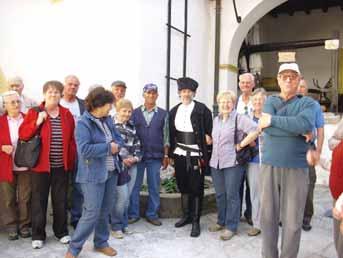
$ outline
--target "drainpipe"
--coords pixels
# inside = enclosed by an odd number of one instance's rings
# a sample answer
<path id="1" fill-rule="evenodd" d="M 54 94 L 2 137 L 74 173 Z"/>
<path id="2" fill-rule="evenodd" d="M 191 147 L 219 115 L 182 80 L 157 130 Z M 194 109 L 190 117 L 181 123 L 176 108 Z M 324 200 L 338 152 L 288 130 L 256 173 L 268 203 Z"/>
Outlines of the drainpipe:
<path id="1" fill-rule="evenodd" d="M 218 93 L 219 89 L 219 74 L 220 54 L 220 40 L 221 20 L 221 0 L 216 0 L 216 5 L 215 9 L 216 13 L 215 18 L 215 60 L 214 65 L 215 63 L 214 72 L 214 86 L 213 107 L 213 115 L 217 117 L 218 111 L 218 106 L 216 102 L 216 97 Z"/>

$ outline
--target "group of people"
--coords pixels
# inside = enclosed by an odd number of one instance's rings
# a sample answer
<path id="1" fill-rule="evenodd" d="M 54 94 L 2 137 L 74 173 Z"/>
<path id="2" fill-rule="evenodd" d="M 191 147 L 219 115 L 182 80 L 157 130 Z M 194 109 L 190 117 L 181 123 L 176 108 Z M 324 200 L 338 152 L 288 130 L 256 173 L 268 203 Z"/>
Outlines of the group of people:
<path id="1" fill-rule="evenodd" d="M 176 229 L 191 223 L 190 237 L 199 237 L 201 233 L 200 222 L 204 192 L 205 171 L 210 170 L 215 191 L 218 211 L 217 223 L 208 227 L 209 232 L 218 232 L 220 240 L 229 240 L 237 234 L 239 222 L 243 219 L 252 226 L 248 232 L 249 236 L 262 235 L 262 257 L 279 258 L 278 240 L 280 224 L 283 230 L 280 257 L 297 257 L 300 242 L 301 230 L 311 230 L 311 219 L 313 215 L 313 190 L 315 182 L 315 165 L 318 161 L 324 140 L 322 112 L 318 103 L 307 95 L 307 86 L 296 63 L 284 63 L 279 68 L 277 79 L 281 93 L 270 97 L 261 87 L 254 90 L 255 82 L 253 74 L 247 73 L 239 75 L 239 87 L 242 94 L 238 98 L 233 91 L 222 91 L 217 96 L 219 113 L 214 119 L 210 110 L 205 104 L 194 100 L 199 84 L 193 79 L 186 76 L 177 80 L 180 102 L 168 112 L 157 106 L 158 86 L 151 83 L 143 87 L 144 103 L 135 109 L 125 96 L 127 85 L 122 81 L 113 82 L 110 91 L 99 85 L 91 86 L 85 101 L 76 97 L 81 81 L 74 75 L 67 76 L 63 84 L 58 81 L 47 81 L 43 87 L 44 101 L 39 104 L 22 95 L 23 81 L 18 76 L 9 80 L 9 90 L 2 95 L 3 114 L 0 118 L 0 165 L 0 191 L 4 209 L 2 220 L 8 232 L 9 240 L 32 237 L 32 247 L 38 249 L 44 246 L 48 199 L 50 188 L 53 214 L 53 233 L 62 244 L 70 244 L 65 258 L 77 257 L 89 236 L 94 232 L 94 250 L 109 256 L 115 256 L 118 252 L 108 244 L 109 235 L 120 239 L 133 232 L 127 226 L 140 220 L 140 192 L 143 182 L 145 170 L 149 195 L 145 215 L 146 221 L 155 226 L 163 225 L 158 215 L 160 204 L 160 170 L 170 165 L 174 167 L 177 186 L 181 194 L 182 217 L 175 224 Z M 17 167 L 13 159 L 18 140 L 28 140 L 37 134 L 41 136 L 41 149 L 37 164 L 32 168 Z M 237 161 L 237 153 L 249 146 L 255 153 L 251 160 L 243 164 Z M 343 249 L 342 238 L 338 232 L 336 245 L 338 251 Z M 75 230 L 70 238 L 68 228 L 68 209 L 70 213 L 70 223 Z M 343 216 L 339 210 L 334 213 L 338 222 Z M 245 198 L 246 208 L 242 216 L 242 203 Z"/>

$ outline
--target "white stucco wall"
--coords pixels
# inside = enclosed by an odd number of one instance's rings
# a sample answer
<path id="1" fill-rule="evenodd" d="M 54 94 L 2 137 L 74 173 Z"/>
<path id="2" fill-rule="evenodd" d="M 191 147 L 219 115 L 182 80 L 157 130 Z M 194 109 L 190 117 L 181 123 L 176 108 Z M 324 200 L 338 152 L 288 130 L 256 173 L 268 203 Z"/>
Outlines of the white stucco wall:
<path id="1" fill-rule="evenodd" d="M 48 0 L 1 0 L 0 5 L 0 66 L 7 76 L 18 74 L 24 78 L 26 87 L 25 92 L 41 100 L 41 87 L 45 81 L 53 79 L 62 80 L 68 74 L 75 74 L 79 76 L 81 81 L 80 96 L 85 96 L 88 88 L 91 84 L 98 83 L 109 86 L 112 81 L 118 79 L 126 81 L 128 85 L 127 96 L 137 106 L 142 100 L 142 86 L 149 81 L 159 84 L 160 94 L 158 104 L 165 107 L 165 87 L 167 36 L 167 0 L 129 0 L 125 1 L 101 0 L 67 0 L 54 4 Z M 209 2 L 205 0 L 189 0 L 189 32 L 192 36 L 188 43 L 188 75 L 198 80 L 201 86 L 197 97 L 202 101 L 210 100 L 211 90 L 207 91 L 201 89 L 208 85 L 208 78 L 207 67 L 209 48 Z M 172 43 L 173 49 L 172 76 L 181 77 L 182 53 L 182 36 L 177 33 L 173 33 Z M 183 0 L 173 0 L 173 24 L 183 28 Z M 177 102 L 176 85 L 172 83 L 172 104 Z"/>

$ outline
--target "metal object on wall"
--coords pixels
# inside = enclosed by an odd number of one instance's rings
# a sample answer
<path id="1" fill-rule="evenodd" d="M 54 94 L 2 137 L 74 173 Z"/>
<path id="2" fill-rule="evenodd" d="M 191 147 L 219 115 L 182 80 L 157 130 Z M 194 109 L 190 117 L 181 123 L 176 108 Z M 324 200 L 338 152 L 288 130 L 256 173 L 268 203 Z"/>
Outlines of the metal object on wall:
<path id="1" fill-rule="evenodd" d="M 172 0 L 168 0 L 168 21 L 166 25 L 167 25 L 167 62 L 166 77 L 165 75 L 166 81 L 166 110 L 169 111 L 170 105 L 170 80 L 176 80 L 176 78 L 172 77 L 170 73 L 171 73 L 171 31 L 172 29 L 183 34 L 184 38 L 183 51 L 183 72 L 182 76 L 184 77 L 186 76 L 187 64 L 187 43 L 188 37 L 192 37 L 187 33 L 188 27 L 188 0 L 185 0 L 185 3 L 184 8 L 185 6 L 184 15 L 184 30 L 182 30 L 172 25 L 171 13 L 172 9 Z"/>
<path id="2" fill-rule="evenodd" d="M 221 0 L 216 0 L 216 4 L 215 29 L 215 60 L 214 65 L 215 63 L 214 72 L 214 83 L 213 104 L 213 114 L 215 117 L 218 113 L 218 105 L 216 101 L 216 97 L 218 93 L 219 89 L 219 78 L 220 58 L 220 40 L 221 20 Z"/>

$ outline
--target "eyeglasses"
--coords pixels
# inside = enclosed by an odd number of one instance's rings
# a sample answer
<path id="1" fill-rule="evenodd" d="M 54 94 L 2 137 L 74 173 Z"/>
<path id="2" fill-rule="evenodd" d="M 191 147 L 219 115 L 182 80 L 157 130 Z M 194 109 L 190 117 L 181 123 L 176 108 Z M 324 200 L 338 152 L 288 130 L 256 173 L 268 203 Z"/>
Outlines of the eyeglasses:
<path id="1" fill-rule="evenodd" d="M 11 101 L 6 101 L 5 103 L 13 105 L 13 106 L 17 104 L 19 105 L 21 102 L 20 100 L 13 100 Z"/>
<path id="2" fill-rule="evenodd" d="M 297 79 L 298 77 L 298 75 L 292 74 L 281 74 L 279 75 L 282 80 L 285 81 L 288 79 L 292 81 Z"/>

